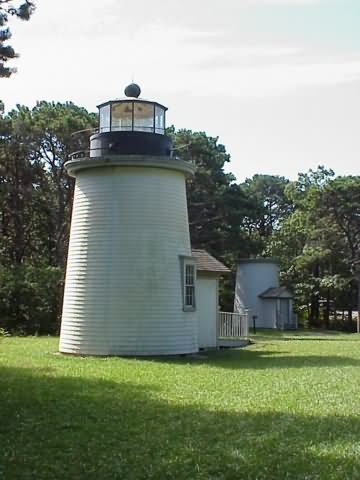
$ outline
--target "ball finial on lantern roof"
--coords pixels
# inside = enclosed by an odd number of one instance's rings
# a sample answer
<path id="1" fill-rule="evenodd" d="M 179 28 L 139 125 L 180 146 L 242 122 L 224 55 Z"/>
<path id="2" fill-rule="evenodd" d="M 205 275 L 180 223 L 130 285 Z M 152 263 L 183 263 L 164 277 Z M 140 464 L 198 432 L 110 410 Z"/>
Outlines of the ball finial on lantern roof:
<path id="1" fill-rule="evenodd" d="M 138 84 L 133 83 L 131 84 L 130 84 L 125 88 L 124 92 L 127 97 L 137 98 L 140 96 L 141 90 Z"/>

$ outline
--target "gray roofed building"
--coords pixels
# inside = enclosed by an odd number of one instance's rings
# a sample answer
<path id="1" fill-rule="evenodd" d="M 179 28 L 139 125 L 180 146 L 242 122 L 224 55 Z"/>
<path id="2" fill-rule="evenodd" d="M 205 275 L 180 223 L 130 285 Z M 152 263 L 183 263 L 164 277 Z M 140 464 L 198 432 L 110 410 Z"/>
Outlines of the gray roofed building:
<path id="1" fill-rule="evenodd" d="M 256 322 L 256 327 L 263 328 L 273 328 L 288 329 L 297 328 L 297 319 L 293 309 L 293 295 L 285 286 L 281 286 L 279 282 L 279 267 L 274 259 L 264 258 L 258 258 L 254 259 L 241 259 L 238 264 L 237 271 L 234 308 L 234 311 L 240 313 L 248 310 L 249 314 Z"/>

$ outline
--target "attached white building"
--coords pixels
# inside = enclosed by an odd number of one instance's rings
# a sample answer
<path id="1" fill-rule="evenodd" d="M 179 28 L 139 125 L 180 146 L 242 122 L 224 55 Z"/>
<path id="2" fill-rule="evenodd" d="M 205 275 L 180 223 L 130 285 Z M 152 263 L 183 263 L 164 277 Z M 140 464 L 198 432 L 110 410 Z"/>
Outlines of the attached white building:
<path id="1" fill-rule="evenodd" d="M 218 346 L 219 327 L 218 323 L 219 319 L 219 285 L 220 277 L 225 274 L 229 274 L 230 270 L 224 265 L 204 250 L 196 249 L 192 249 L 192 256 L 195 260 L 196 264 L 197 277 L 196 284 L 196 308 L 198 327 L 198 340 L 199 348 L 214 348 Z"/>
<path id="2" fill-rule="evenodd" d="M 296 316 L 293 312 L 293 304 L 292 300 L 293 296 L 286 288 L 279 285 L 279 268 L 277 264 L 274 260 L 266 258 L 257 258 L 255 259 L 244 259 L 239 261 L 237 269 L 236 280 L 234 308 L 234 312 L 241 313 L 248 309 L 250 327 L 254 320 L 256 327 L 273 329 L 288 329 L 297 328 L 297 323 Z"/>

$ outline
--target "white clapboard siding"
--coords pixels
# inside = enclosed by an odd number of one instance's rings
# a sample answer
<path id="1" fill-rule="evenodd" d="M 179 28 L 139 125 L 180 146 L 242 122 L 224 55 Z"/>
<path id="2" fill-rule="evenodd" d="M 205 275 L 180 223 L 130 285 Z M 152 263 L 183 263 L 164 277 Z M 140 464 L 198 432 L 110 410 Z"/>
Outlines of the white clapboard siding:
<path id="1" fill-rule="evenodd" d="M 66 278 L 60 341 L 60 351 L 69 353 L 103 355 L 146 355 L 191 353 L 198 350 L 196 313 L 183 311 L 181 262 L 179 255 L 191 256 L 184 172 L 162 168 L 118 166 L 107 166 L 77 171 Z"/>
<path id="2" fill-rule="evenodd" d="M 199 272 L 197 275 L 196 289 L 196 301 L 198 317 L 198 336 L 199 348 L 213 348 L 217 346 L 217 326 L 218 304 L 218 277 L 204 272 Z"/>

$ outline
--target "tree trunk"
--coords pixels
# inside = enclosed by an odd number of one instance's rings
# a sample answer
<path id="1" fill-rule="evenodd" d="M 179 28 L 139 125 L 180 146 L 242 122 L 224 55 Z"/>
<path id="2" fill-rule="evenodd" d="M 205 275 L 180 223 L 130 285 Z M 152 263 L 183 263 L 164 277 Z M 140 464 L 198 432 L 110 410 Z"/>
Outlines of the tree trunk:
<path id="1" fill-rule="evenodd" d="M 360 333 L 360 277 L 358 276 L 356 277 L 357 287 L 357 333 Z"/>
<path id="2" fill-rule="evenodd" d="M 326 304 L 324 314 L 324 320 L 325 328 L 328 329 L 329 329 L 330 325 L 330 291 L 328 288 L 327 293 Z"/>
<path id="3" fill-rule="evenodd" d="M 310 323 L 313 326 L 319 327 L 319 305 L 318 298 L 317 296 L 313 296 L 311 299 L 310 314 L 310 319 L 309 317 Z"/>
<path id="4" fill-rule="evenodd" d="M 349 328 L 351 332 L 353 327 L 352 323 L 353 325 L 352 318 L 352 308 L 353 307 L 349 306 L 348 313 L 348 318 Z"/>

